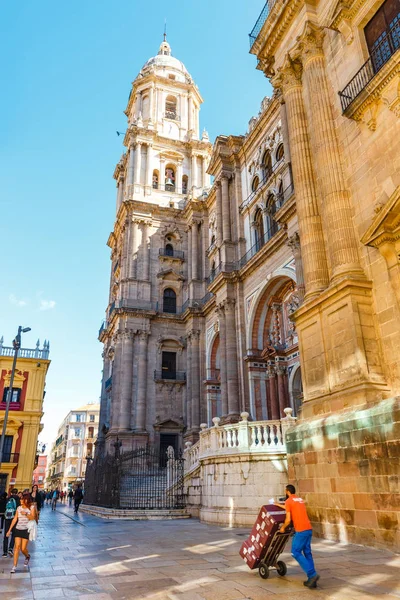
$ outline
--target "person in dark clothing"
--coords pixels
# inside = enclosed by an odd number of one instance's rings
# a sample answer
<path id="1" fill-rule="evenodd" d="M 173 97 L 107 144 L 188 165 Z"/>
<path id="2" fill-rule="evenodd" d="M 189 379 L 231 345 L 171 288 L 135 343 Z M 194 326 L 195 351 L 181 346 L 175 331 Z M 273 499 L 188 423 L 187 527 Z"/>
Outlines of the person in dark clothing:
<path id="1" fill-rule="evenodd" d="M 83 492 L 80 486 L 81 485 L 78 485 L 75 491 L 74 496 L 74 511 L 77 515 L 79 508 L 79 507 L 83 499 Z"/>
<path id="2" fill-rule="evenodd" d="M 69 504 L 70 508 L 72 506 L 72 502 L 74 495 L 73 491 L 72 490 L 71 488 L 70 491 L 68 493 Z"/>
<path id="3" fill-rule="evenodd" d="M 3 550 L 3 557 L 7 557 L 7 552 L 11 557 L 13 554 L 15 540 L 13 531 L 9 537 L 6 535 L 10 527 L 16 513 L 18 506 L 20 506 L 20 499 L 18 495 L 18 490 L 13 488 L 10 495 L 7 499 L 5 511 L 5 525 L 4 529 Z"/>
<path id="4" fill-rule="evenodd" d="M 7 494 L 8 493 L 4 492 L 0 495 L 0 533 L 3 529 L 5 519 L 5 515 L 4 517 L 7 501 Z"/>
<path id="5" fill-rule="evenodd" d="M 42 508 L 43 504 L 43 501 L 42 496 L 36 484 L 35 483 L 32 487 L 31 498 L 32 498 L 32 502 L 35 504 L 37 513 L 38 521 L 40 517 L 40 512 Z"/>

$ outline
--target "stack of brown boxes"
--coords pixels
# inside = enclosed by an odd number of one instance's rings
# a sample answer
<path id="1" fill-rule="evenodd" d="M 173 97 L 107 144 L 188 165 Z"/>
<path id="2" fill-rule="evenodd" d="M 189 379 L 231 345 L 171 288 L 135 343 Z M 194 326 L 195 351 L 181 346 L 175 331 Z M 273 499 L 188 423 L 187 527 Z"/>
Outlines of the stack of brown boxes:
<path id="1" fill-rule="evenodd" d="M 248 539 L 241 545 L 240 554 L 250 569 L 254 569 L 258 567 L 275 535 L 284 521 L 286 513 L 285 510 L 275 505 L 263 505 Z"/>

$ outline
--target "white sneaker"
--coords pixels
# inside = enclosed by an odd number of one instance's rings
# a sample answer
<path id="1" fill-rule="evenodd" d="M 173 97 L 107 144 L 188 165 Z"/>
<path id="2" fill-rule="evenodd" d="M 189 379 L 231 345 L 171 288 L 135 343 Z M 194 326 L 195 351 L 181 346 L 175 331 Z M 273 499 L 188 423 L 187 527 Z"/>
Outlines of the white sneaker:
<path id="1" fill-rule="evenodd" d="M 11 574 L 16 573 L 16 568 L 17 567 L 13 566 L 10 572 Z"/>

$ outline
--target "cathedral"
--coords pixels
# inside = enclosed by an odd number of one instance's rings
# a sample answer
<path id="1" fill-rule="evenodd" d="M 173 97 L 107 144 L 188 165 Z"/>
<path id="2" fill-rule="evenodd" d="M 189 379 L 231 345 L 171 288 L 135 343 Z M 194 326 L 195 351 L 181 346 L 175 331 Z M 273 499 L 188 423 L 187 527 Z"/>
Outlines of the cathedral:
<path id="1" fill-rule="evenodd" d="M 99 338 L 104 346 L 99 439 L 96 452 L 111 452 L 117 440 L 127 450 L 149 442 L 164 452 L 170 445 L 176 450 L 196 448 L 187 461 L 202 487 L 196 499 L 207 503 L 207 487 L 218 481 L 218 471 L 209 466 L 219 453 L 239 453 L 240 434 L 233 441 L 232 432 L 239 420 L 243 431 L 253 422 L 278 429 L 288 410 L 298 419 L 284 435 L 288 477 L 306 498 L 315 531 L 333 539 L 400 547 L 398 529 L 400 346 L 400 143 L 399 126 L 400 0 L 281 2 L 267 1 L 250 34 L 250 52 L 257 57 L 257 68 L 270 80 L 274 93 L 262 100 L 259 113 L 251 119 L 244 136 L 219 135 L 212 146 L 205 130 L 200 134 L 199 115 L 202 98 L 191 76 L 164 39 L 156 56 L 147 61 L 133 83 L 126 111 L 128 125 L 124 141 L 125 151 L 114 171 L 117 187 L 116 219 L 107 243 L 112 251 L 109 301 Z M 221 478 L 217 492 L 222 520 L 229 502 L 244 502 L 241 513 L 251 510 L 252 487 L 243 471 L 243 493 L 224 493 L 228 480 Z M 204 447 L 210 433 L 220 426 L 222 444 L 218 448 Z M 261 455 L 261 438 L 256 434 L 244 444 Z"/>

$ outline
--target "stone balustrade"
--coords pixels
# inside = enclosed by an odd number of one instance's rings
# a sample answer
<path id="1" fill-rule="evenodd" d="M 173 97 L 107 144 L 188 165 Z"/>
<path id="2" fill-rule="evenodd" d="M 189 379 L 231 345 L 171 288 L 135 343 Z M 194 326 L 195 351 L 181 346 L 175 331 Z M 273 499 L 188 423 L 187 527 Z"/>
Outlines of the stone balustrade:
<path id="1" fill-rule="evenodd" d="M 214 426 L 210 428 L 205 424 L 200 425 L 201 429 L 199 441 L 194 445 L 190 442 L 186 442 L 186 448 L 184 453 L 185 463 L 185 473 L 189 473 L 198 467 L 202 459 L 220 456 L 229 456 L 241 454 L 286 454 L 285 435 L 286 430 L 294 424 L 296 420 L 292 415 L 292 408 L 285 408 L 286 417 L 280 420 L 248 421 L 249 413 L 241 412 L 241 422 L 230 424 L 220 425 L 221 418 L 217 417 L 212 418 Z"/>

